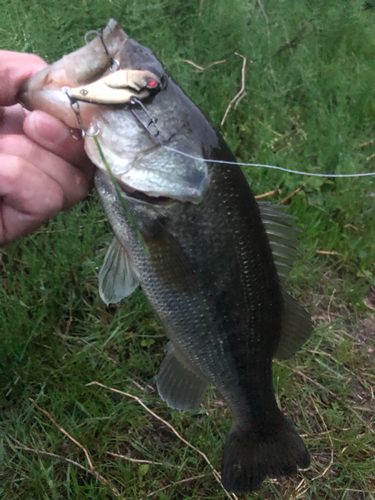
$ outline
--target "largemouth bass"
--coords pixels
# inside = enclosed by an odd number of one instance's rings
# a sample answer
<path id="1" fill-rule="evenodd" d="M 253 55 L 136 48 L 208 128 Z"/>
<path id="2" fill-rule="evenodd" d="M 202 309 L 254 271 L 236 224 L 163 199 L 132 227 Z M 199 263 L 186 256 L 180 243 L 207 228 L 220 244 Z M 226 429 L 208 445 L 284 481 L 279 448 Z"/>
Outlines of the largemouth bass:
<path id="1" fill-rule="evenodd" d="M 226 489 L 235 492 L 248 492 L 258 487 L 266 477 L 288 476 L 309 465 L 309 453 L 292 423 L 280 410 L 276 402 L 273 385 L 272 358 L 285 359 L 291 357 L 312 333 L 310 316 L 284 289 L 283 280 L 294 258 L 298 241 L 289 216 L 279 207 L 256 202 L 239 166 L 214 161 L 235 162 L 235 158 L 220 135 L 170 77 L 152 52 L 127 36 L 116 21 L 111 20 L 102 33 L 84 47 L 64 57 L 31 78 L 24 90 L 23 101 L 28 109 L 41 109 L 59 118 L 73 128 L 79 126 L 86 131 L 85 146 L 88 155 L 97 166 L 96 187 L 115 235 L 99 275 L 100 293 L 106 303 L 117 302 L 131 293 L 139 283 L 158 315 L 170 339 L 157 379 L 159 395 L 172 408 L 190 410 L 198 407 L 203 400 L 208 384 L 214 385 L 232 410 L 233 421 L 224 449 L 222 463 L 222 481 Z M 108 165 L 118 185 L 117 191 L 108 172 Z"/>

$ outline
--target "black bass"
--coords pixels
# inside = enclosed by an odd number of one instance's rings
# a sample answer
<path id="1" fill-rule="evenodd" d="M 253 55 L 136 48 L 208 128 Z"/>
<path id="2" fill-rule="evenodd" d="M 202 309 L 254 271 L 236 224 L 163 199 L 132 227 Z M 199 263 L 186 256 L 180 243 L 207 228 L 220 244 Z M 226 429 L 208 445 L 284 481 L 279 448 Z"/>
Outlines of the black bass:
<path id="1" fill-rule="evenodd" d="M 248 492 L 258 487 L 266 477 L 288 476 L 309 465 L 309 453 L 292 423 L 279 409 L 275 399 L 272 376 L 272 358 L 285 359 L 291 357 L 312 333 L 311 318 L 302 307 L 285 292 L 282 282 L 294 258 L 298 241 L 289 217 L 277 206 L 257 203 L 239 167 L 214 161 L 235 162 L 234 157 L 225 142 L 199 110 L 170 78 L 152 52 L 128 37 L 116 21 L 111 20 L 100 36 L 79 50 L 64 57 L 33 77 L 24 88 L 23 101 L 28 109 L 41 109 L 61 119 L 70 126 L 86 129 L 85 146 L 88 155 L 97 166 L 96 186 L 115 235 L 99 275 L 100 293 L 106 303 L 117 302 L 131 293 L 139 283 L 160 318 L 170 339 L 156 382 L 160 396 L 172 408 L 190 410 L 198 407 L 203 400 L 208 384 L 214 384 L 232 410 L 233 423 L 224 448 L 222 464 L 222 479 L 225 489 L 236 492 Z M 121 189 L 122 202 L 110 178 L 103 157 Z"/>

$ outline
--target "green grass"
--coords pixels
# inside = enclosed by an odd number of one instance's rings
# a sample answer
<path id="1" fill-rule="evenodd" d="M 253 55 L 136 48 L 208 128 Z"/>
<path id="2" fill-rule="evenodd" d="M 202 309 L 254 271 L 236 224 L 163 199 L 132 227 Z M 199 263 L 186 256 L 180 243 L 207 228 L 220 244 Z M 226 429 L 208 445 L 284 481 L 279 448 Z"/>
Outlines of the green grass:
<path id="1" fill-rule="evenodd" d="M 226 499 L 204 459 L 133 400 L 88 383 L 95 381 L 139 396 L 150 409 L 170 423 L 183 437 L 208 456 L 215 468 L 219 469 L 223 443 L 230 424 L 230 414 L 213 389 L 199 412 L 184 413 L 168 409 L 155 393 L 155 380 L 166 340 L 156 316 L 139 289 L 120 305 L 106 308 L 98 296 L 97 275 L 112 236 L 95 193 L 68 214 L 61 214 L 34 235 L 0 249 L 0 499 L 112 499 L 111 489 L 65 458 L 89 468 L 83 452 L 29 401 L 30 397 L 87 450 L 98 472 L 125 498 L 145 498 L 153 491 L 181 480 L 205 474 L 203 478 L 172 486 L 151 498 L 166 499 Z M 10 50 L 35 52 L 51 62 L 82 44 L 85 32 L 99 27 L 111 17 L 119 19 L 129 34 L 155 51 L 178 83 L 218 127 L 239 159 L 328 174 L 375 171 L 375 158 L 367 160 L 374 152 L 375 3 L 358 1 L 263 1 L 266 18 L 257 1 L 204 0 L 199 17 L 199 1 L 156 0 L 133 2 L 120 0 L 40 1 L 14 0 L 5 2 L 0 21 L 0 47 Z M 282 407 L 291 415 L 312 454 L 311 468 L 288 480 L 265 482 L 261 489 L 245 498 L 375 499 L 374 389 L 375 318 L 364 302 L 370 286 L 375 284 L 375 243 L 374 178 L 354 179 L 311 178 L 249 167 L 244 170 L 256 195 L 278 188 L 283 192 L 270 198 L 277 203 L 304 183 L 306 187 L 288 201 L 301 229 L 301 253 L 290 280 L 290 288 L 312 314 L 317 326 L 314 335 L 292 361 L 275 364 L 275 385 Z M 219 125 L 229 102 L 240 89 L 242 58 L 232 55 L 236 51 L 247 57 L 246 95 L 237 108 L 230 111 L 223 127 Z M 227 62 L 200 73 L 180 59 L 189 59 L 202 66 L 227 58 Z M 140 464 L 113 457 L 107 451 L 161 464 Z M 62 458 L 40 455 L 21 447 L 53 453 Z"/>

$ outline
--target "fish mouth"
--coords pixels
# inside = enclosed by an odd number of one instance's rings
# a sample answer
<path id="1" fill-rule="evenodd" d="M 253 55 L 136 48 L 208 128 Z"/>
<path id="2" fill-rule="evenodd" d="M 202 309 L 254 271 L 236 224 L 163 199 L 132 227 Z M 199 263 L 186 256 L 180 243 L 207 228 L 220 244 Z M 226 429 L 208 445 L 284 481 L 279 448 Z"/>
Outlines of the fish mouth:
<path id="1" fill-rule="evenodd" d="M 126 198 L 130 198 L 138 202 L 149 204 L 151 205 L 164 206 L 170 205 L 172 202 L 176 201 L 174 198 L 165 196 L 152 196 L 141 191 L 134 190 L 122 183 L 118 181 L 121 191 L 124 193 Z"/>

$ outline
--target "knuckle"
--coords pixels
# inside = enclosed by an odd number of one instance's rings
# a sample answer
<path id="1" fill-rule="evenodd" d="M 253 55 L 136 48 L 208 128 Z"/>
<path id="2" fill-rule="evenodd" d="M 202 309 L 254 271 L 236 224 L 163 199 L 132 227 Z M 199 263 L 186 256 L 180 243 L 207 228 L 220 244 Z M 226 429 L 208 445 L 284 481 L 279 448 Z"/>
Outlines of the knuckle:
<path id="1" fill-rule="evenodd" d="M 48 191 L 45 195 L 43 202 L 43 210 L 45 218 L 48 219 L 56 216 L 62 209 L 63 211 L 65 199 L 63 191 L 60 186 L 56 183 L 51 183 L 50 189 Z"/>
<path id="2" fill-rule="evenodd" d="M 40 189 L 38 193 L 39 194 L 37 203 L 35 204 L 34 209 L 36 217 L 42 222 L 52 218 L 56 216 L 60 211 L 64 209 L 64 194 L 59 184 L 54 181 L 50 179 L 46 179 L 43 186 L 43 190 Z"/>
<path id="3" fill-rule="evenodd" d="M 34 54 L 30 53 L 27 54 L 29 62 L 36 65 L 46 65 L 45 61 L 40 57 Z"/>
<path id="4" fill-rule="evenodd" d="M 67 198 L 66 209 L 70 209 L 72 207 L 76 204 L 83 200 L 87 193 L 88 188 L 86 179 L 82 176 L 76 176 L 75 181 L 75 186 L 71 190 Z"/>
<path id="5" fill-rule="evenodd" d="M 8 153 L 18 157 L 20 155 L 25 153 L 29 155 L 33 154 L 33 145 L 25 136 L 21 135 L 0 135 L 0 153 Z"/>

